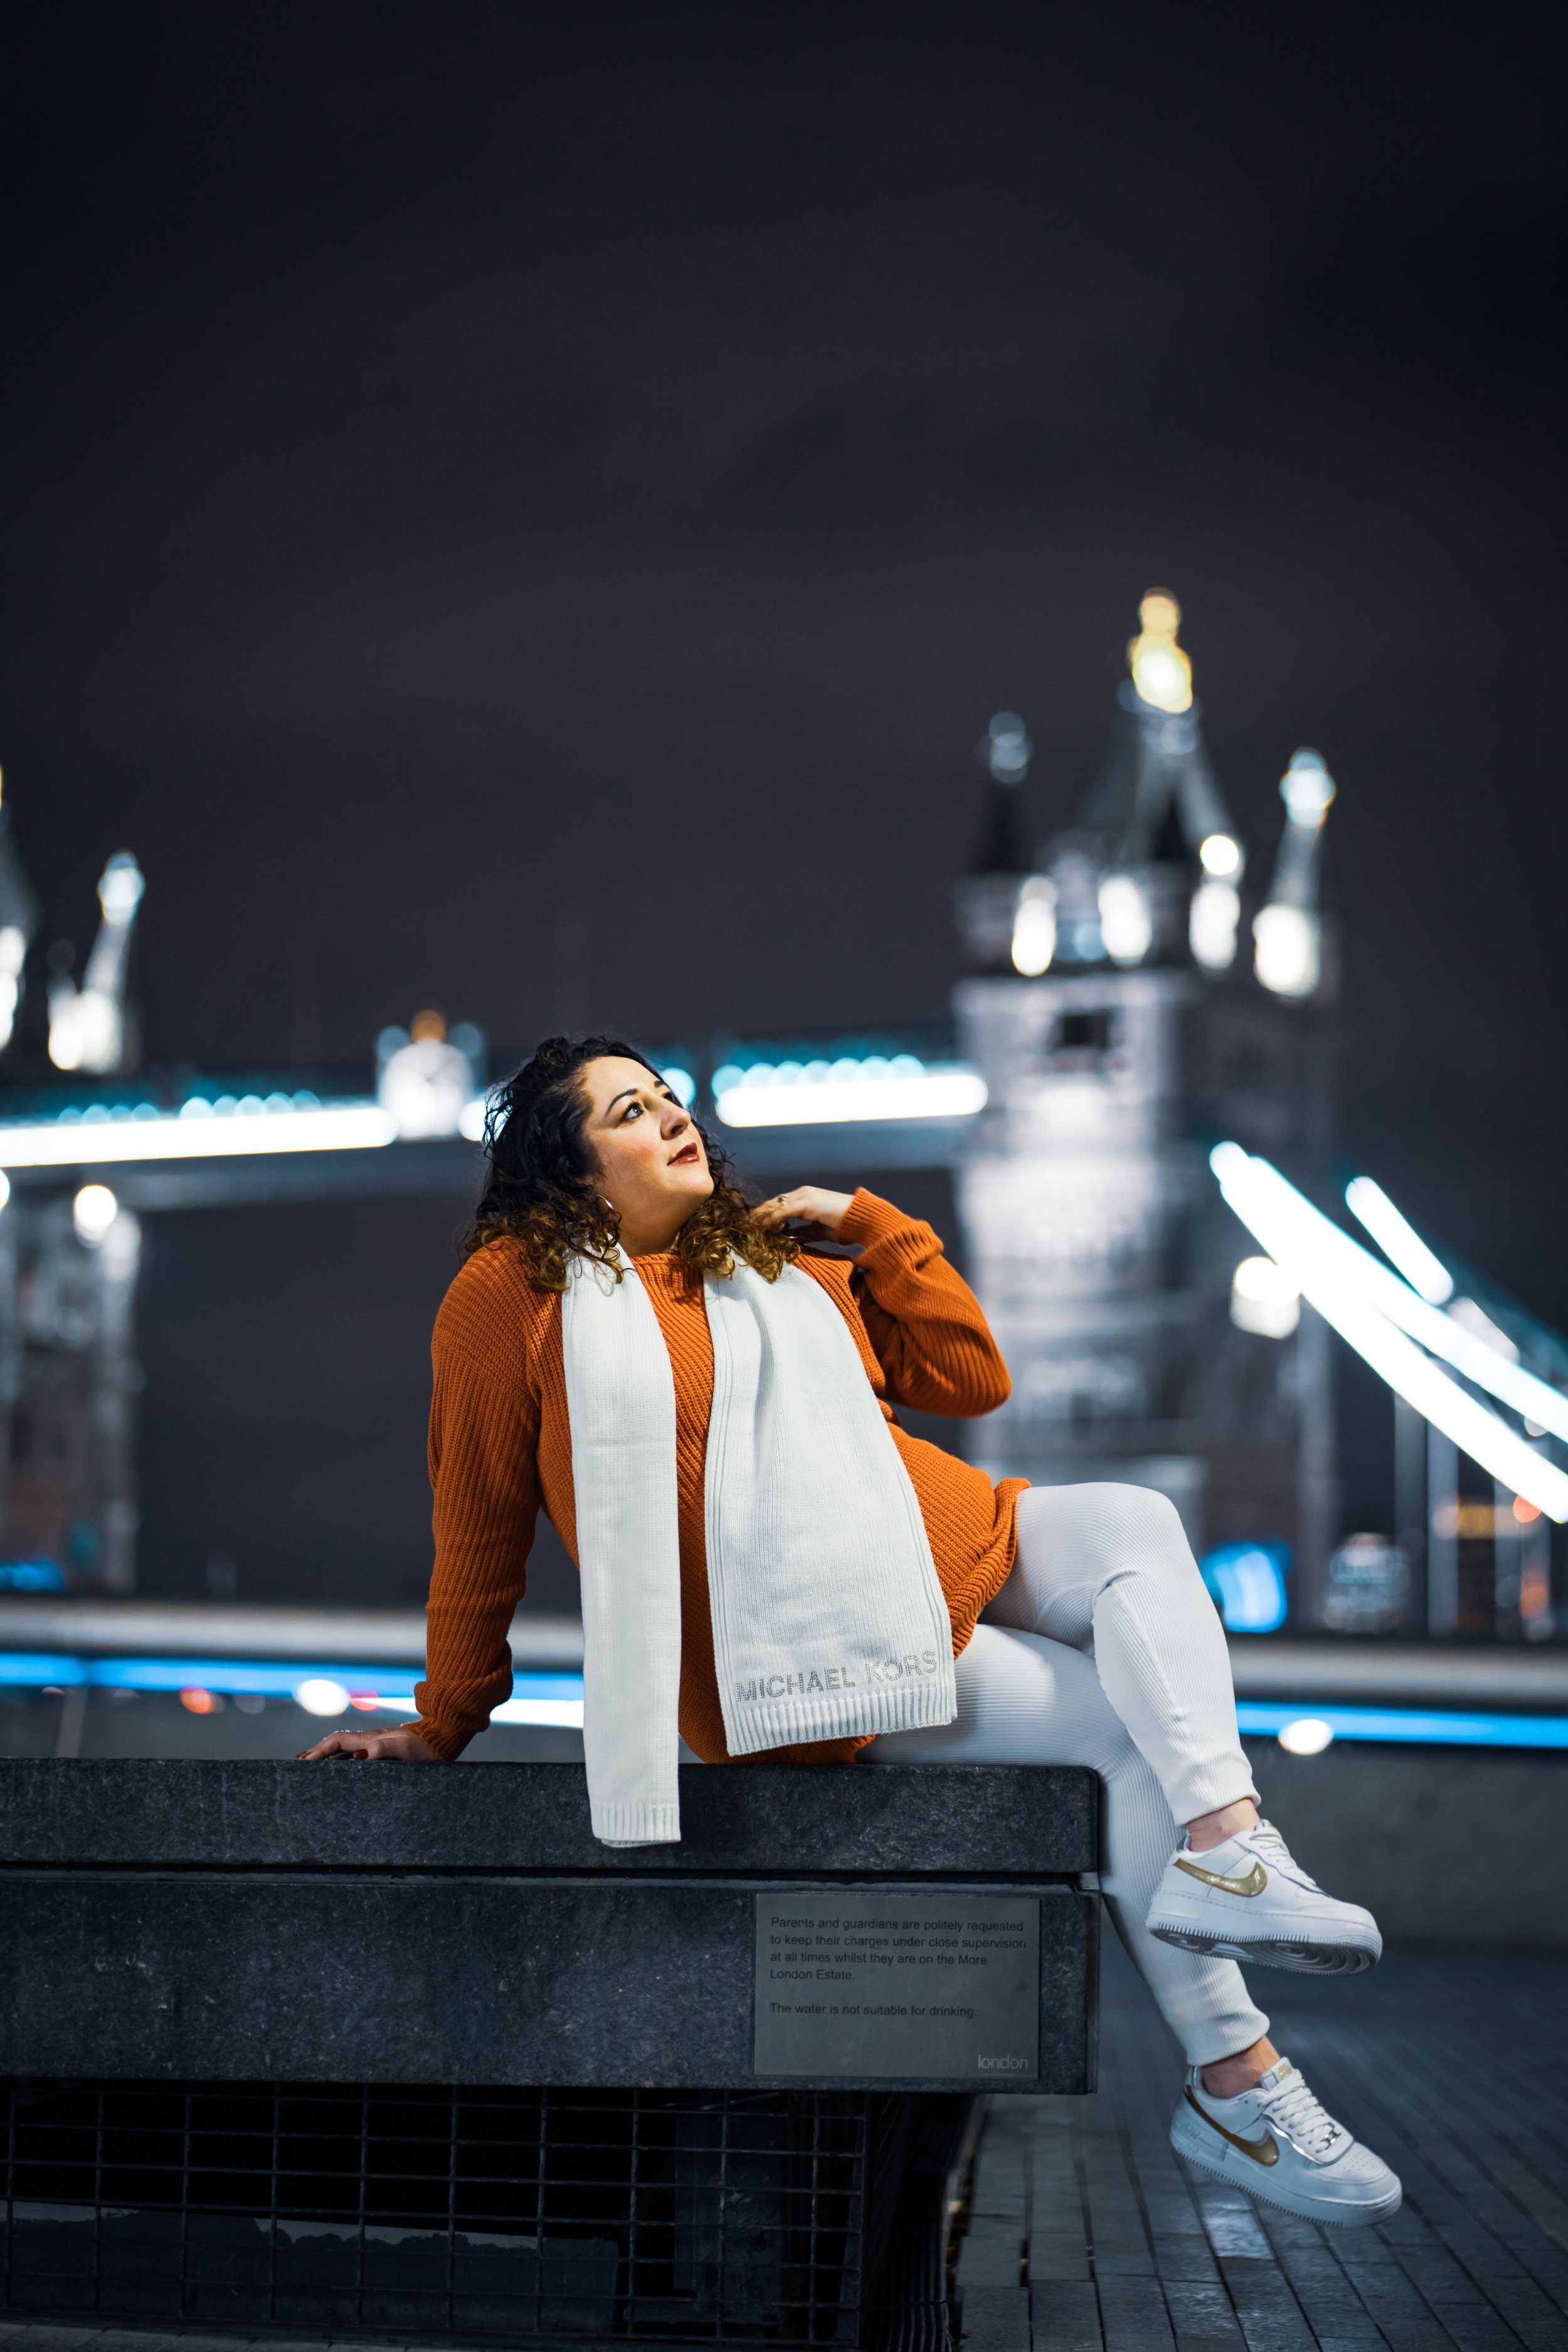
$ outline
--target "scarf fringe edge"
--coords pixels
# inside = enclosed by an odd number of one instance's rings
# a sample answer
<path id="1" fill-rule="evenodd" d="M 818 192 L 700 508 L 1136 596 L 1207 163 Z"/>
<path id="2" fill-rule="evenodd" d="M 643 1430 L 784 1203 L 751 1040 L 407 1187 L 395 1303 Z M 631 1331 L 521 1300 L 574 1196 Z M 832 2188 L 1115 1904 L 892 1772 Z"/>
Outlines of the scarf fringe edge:
<path id="1" fill-rule="evenodd" d="M 594 1836 L 605 1844 L 630 1846 L 680 1842 L 679 1807 L 678 1801 L 645 1802 L 633 1801 L 591 1802 L 591 1824 Z"/>
<path id="2" fill-rule="evenodd" d="M 773 1748 L 944 1726 L 955 1719 L 957 1709 L 951 1666 L 946 1675 L 940 1673 L 929 1683 L 875 1692 L 828 1695 L 826 1698 L 788 1697 L 738 1708 L 734 1723 L 726 1720 L 726 1744 L 732 1758 L 752 1754 Z"/>

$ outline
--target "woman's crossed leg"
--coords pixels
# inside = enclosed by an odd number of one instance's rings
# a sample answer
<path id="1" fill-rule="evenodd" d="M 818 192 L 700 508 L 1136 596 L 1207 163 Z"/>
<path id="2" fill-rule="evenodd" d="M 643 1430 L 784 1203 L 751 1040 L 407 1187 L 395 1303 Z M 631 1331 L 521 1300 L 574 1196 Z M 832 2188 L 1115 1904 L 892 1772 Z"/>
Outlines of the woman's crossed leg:
<path id="1" fill-rule="evenodd" d="M 948 1727 L 880 1736 L 865 1753 L 867 1762 L 1071 1764 L 1089 1767 L 1103 1782 L 1100 1890 L 1113 1924 L 1193 2064 L 1212 2065 L 1259 2042 L 1269 2021 L 1251 2001 L 1236 1961 L 1205 1957 L 1157 1941 L 1147 1929 L 1146 1915 L 1177 1841 L 1176 1826 L 1159 1782 L 1101 1688 L 1092 1659 L 1052 1639 L 982 1623 L 955 1664 L 959 1716 Z"/>
<path id="2" fill-rule="evenodd" d="M 1177 2149 L 1207 2170 L 1310 2219 L 1363 2223 L 1387 2218 L 1401 2201 L 1396 2176 L 1329 2116 L 1267 2037 L 1268 2018 L 1252 2004 L 1234 1955 L 1337 1972 L 1372 1965 L 1382 1947 L 1370 1915 L 1322 1895 L 1257 1812 L 1256 1793 L 1237 1731 L 1226 1643 L 1173 1506 L 1152 1490 L 1110 1485 L 1032 1489 L 1020 1499 L 1016 1568 L 957 1662 L 958 1717 L 946 1727 L 880 1737 L 864 1754 L 867 1764 L 1000 1762 L 1089 1765 L 1104 1784 L 1101 1891 L 1118 1933 L 1188 2056 L 1190 2074 L 1171 2130 Z"/>

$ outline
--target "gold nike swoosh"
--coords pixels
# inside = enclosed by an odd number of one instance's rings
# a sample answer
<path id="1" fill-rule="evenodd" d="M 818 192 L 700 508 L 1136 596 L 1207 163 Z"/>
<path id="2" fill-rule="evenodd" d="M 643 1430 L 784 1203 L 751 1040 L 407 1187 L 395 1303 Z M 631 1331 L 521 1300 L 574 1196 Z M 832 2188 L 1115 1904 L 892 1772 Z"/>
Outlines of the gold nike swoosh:
<path id="1" fill-rule="evenodd" d="M 1184 2095 L 1190 2105 L 1215 2132 L 1256 2163 L 1264 2167 L 1271 2167 L 1278 2161 L 1279 2148 L 1273 2135 L 1266 2129 L 1261 2141 L 1251 2142 L 1228 2131 L 1203 2108 L 1188 2086 Z"/>
<path id="2" fill-rule="evenodd" d="M 1263 1892 L 1268 1884 L 1268 1874 L 1261 1864 L 1255 1861 L 1253 1867 L 1245 1877 L 1231 1877 L 1206 1871 L 1182 1856 L 1176 1856 L 1175 1861 L 1178 1869 L 1204 1883 L 1227 1893 L 1245 1897 L 1256 1896 Z"/>

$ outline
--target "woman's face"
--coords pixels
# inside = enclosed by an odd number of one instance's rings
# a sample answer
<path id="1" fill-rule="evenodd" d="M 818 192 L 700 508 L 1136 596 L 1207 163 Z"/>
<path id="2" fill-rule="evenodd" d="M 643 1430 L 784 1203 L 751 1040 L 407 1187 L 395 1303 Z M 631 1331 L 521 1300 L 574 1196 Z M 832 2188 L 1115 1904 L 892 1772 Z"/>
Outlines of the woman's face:
<path id="1" fill-rule="evenodd" d="M 713 1192 L 713 1181 L 700 1133 L 670 1089 L 641 1063 L 617 1056 L 605 1056 L 584 1064 L 580 1081 L 590 1108 L 584 1133 L 601 1192 L 620 1215 L 624 1244 L 631 1255 L 668 1247 L 692 1212 Z"/>

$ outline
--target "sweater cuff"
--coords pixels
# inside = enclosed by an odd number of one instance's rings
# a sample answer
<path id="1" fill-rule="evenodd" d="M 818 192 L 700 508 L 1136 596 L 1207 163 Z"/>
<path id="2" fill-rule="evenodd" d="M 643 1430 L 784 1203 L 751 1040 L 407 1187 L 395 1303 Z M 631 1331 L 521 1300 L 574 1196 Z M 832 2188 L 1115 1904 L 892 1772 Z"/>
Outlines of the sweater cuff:
<path id="1" fill-rule="evenodd" d="M 396 1727 L 414 1732 L 441 1762 L 453 1763 L 476 1733 L 446 1728 L 426 1717 Z"/>
<path id="2" fill-rule="evenodd" d="M 867 1246 L 904 1234 L 919 1222 L 861 1186 L 857 1189 L 835 1239 L 852 1245 Z"/>

